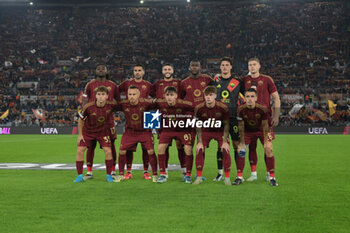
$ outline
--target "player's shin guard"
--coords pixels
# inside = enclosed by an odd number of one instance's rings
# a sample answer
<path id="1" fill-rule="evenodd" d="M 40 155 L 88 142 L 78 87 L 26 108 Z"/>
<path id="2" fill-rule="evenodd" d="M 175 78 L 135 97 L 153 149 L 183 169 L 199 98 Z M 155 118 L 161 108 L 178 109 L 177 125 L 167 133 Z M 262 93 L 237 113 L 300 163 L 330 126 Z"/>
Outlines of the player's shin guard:
<path id="1" fill-rule="evenodd" d="M 133 160 L 133 151 L 127 151 L 126 154 L 126 158 L 127 170 L 131 172 Z"/>
<path id="2" fill-rule="evenodd" d="M 186 155 L 184 151 L 184 148 L 180 148 L 179 150 L 178 148 L 178 160 L 179 158 L 181 168 L 185 168 L 186 166 Z"/>
<path id="3" fill-rule="evenodd" d="M 156 176 L 157 174 L 157 159 L 155 153 L 151 153 L 153 154 L 149 154 L 149 158 L 152 169 L 152 175 Z"/>
<path id="4" fill-rule="evenodd" d="M 111 175 L 111 173 L 113 165 L 113 160 L 105 160 L 106 168 L 106 173 L 109 175 Z"/>
<path id="5" fill-rule="evenodd" d="M 166 168 L 168 168 L 169 156 L 169 148 L 168 146 L 165 152 L 166 160 Z"/>
<path id="6" fill-rule="evenodd" d="M 270 157 L 266 157 L 266 162 L 267 170 L 270 174 L 270 178 L 276 177 L 275 176 L 275 160 L 274 156 Z"/>
<path id="7" fill-rule="evenodd" d="M 245 163 L 245 153 L 241 154 L 243 153 L 238 153 L 236 157 L 236 163 L 237 173 L 237 177 L 242 177 L 243 175 L 243 171 Z"/>
<path id="8" fill-rule="evenodd" d="M 230 177 L 231 163 L 231 157 L 229 153 L 230 152 L 228 152 L 224 150 L 222 153 L 223 155 L 223 163 L 225 175 L 225 178 L 229 178 Z"/>
<path id="9" fill-rule="evenodd" d="M 113 163 L 112 172 L 116 171 L 115 170 L 116 165 L 117 161 L 117 157 L 115 145 L 115 140 L 112 140 L 111 143 L 111 147 L 112 155 Z"/>
<path id="10" fill-rule="evenodd" d="M 83 173 L 83 169 L 84 161 L 76 161 L 76 168 L 78 175 L 84 174 Z"/>
<path id="11" fill-rule="evenodd" d="M 200 150 L 196 155 L 196 160 L 195 160 L 197 175 L 198 177 L 202 177 L 202 173 L 204 165 L 204 154 L 203 150 Z"/>
<path id="12" fill-rule="evenodd" d="M 257 141 L 252 141 L 249 145 L 249 161 L 251 169 L 251 172 L 256 172 L 257 162 L 258 161 L 256 149 L 257 145 Z"/>
<path id="13" fill-rule="evenodd" d="M 124 175 L 124 171 L 126 162 L 126 155 L 119 154 L 118 162 L 119 168 L 119 175 Z"/>
<path id="14" fill-rule="evenodd" d="M 186 174 L 187 176 L 191 176 L 192 169 L 193 165 L 193 154 L 189 155 L 186 155 Z"/>
<path id="15" fill-rule="evenodd" d="M 158 154 L 158 160 L 160 172 L 161 175 L 166 175 L 166 168 L 165 164 L 166 158 L 165 154 Z"/>
<path id="16" fill-rule="evenodd" d="M 223 168 L 223 154 L 220 147 L 219 149 L 218 147 L 217 156 L 217 164 L 218 170 L 222 170 Z"/>
<path id="17" fill-rule="evenodd" d="M 142 149 L 142 155 L 143 163 L 144 171 L 148 171 L 149 167 L 149 157 L 148 153 L 146 149 Z"/>
<path id="18" fill-rule="evenodd" d="M 92 141 L 89 147 L 87 148 L 86 159 L 87 168 L 87 172 L 92 172 L 93 162 L 95 149 L 96 147 L 96 143 L 97 143 L 96 141 Z"/>

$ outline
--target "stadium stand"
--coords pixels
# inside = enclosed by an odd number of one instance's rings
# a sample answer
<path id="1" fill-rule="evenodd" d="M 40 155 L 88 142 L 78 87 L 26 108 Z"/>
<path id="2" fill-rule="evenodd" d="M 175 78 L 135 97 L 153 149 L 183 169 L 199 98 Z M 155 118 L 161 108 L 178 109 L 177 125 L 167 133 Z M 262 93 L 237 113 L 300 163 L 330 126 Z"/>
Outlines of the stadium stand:
<path id="1" fill-rule="evenodd" d="M 262 62 L 262 73 L 273 76 L 282 100 L 281 125 L 299 125 L 315 123 L 331 125 L 343 125 L 350 121 L 349 35 L 350 31 L 349 4 L 345 2 L 325 2 L 293 3 L 269 4 L 232 4 L 213 7 L 209 5 L 194 5 L 151 7 L 90 7 L 82 8 L 64 7 L 60 9 L 17 7 L 10 10 L 4 7 L 0 9 L 0 102 L 0 115 L 10 109 L 9 114 L 5 119 L 0 119 L 1 125 L 54 125 L 58 126 L 75 124 L 75 115 L 77 107 L 76 97 L 83 89 L 86 83 L 93 78 L 94 67 L 98 63 L 108 64 L 112 81 L 118 83 L 131 76 L 131 66 L 137 62 L 146 64 L 146 79 L 153 82 L 161 78 L 160 71 L 162 63 L 170 62 L 174 64 L 177 78 L 183 78 L 187 75 L 189 62 L 192 58 L 198 58 L 202 61 L 204 72 L 213 75 L 219 72 L 218 62 L 222 56 L 231 56 L 235 62 L 234 71 L 239 77 L 247 74 L 247 60 L 251 57 L 258 57 Z M 48 113 L 45 121 L 39 121 L 33 114 L 32 109 L 43 109 Z M 328 99 L 337 104 L 336 112 L 329 116 Z M 295 104 L 302 104 L 303 108 L 295 114 L 288 114 Z"/>

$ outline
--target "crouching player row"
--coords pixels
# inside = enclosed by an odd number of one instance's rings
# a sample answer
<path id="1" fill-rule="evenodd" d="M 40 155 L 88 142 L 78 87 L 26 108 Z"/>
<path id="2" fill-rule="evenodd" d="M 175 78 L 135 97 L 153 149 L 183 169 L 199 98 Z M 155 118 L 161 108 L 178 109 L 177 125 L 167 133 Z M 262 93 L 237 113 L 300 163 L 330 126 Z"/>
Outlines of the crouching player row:
<path id="1" fill-rule="evenodd" d="M 106 178 L 108 182 L 114 182 L 111 174 L 114 164 L 113 164 L 110 133 L 108 125 L 108 119 L 110 119 L 117 105 L 117 101 L 107 101 L 108 97 L 108 91 L 107 87 L 101 86 L 96 89 L 96 101 L 88 102 L 84 107 L 82 111 L 79 115 L 78 126 L 79 134 L 77 142 L 78 146 L 77 148 L 76 167 L 78 175 L 74 182 L 80 182 L 84 181 L 83 173 L 84 155 L 86 149 L 92 145 L 94 141 L 98 141 L 105 154 L 105 161 L 106 165 L 107 177 Z"/>
<path id="2" fill-rule="evenodd" d="M 267 170 L 270 175 L 269 181 L 271 186 L 278 186 L 275 177 L 275 162 L 272 150 L 272 137 L 269 131 L 268 118 L 268 111 L 266 107 L 257 103 L 257 91 L 253 88 L 249 88 L 245 93 L 245 104 L 241 105 L 238 109 L 239 130 L 240 138 L 240 143 L 238 147 L 238 151 L 240 151 L 240 154 L 244 153 L 250 143 L 255 141 L 259 139 L 263 145 L 266 156 L 266 162 Z M 235 183 L 237 185 L 241 184 L 243 181 L 242 173 L 244 168 L 244 163 L 237 163 L 237 171 L 241 171 L 237 175 Z"/>
<path id="3" fill-rule="evenodd" d="M 230 178 L 231 159 L 230 155 L 229 134 L 229 110 L 226 104 L 223 103 L 216 100 L 217 94 L 217 90 L 215 86 L 209 86 L 204 89 L 204 95 L 205 101 L 197 106 L 194 113 L 196 119 L 200 120 L 201 122 L 212 121 L 214 120 L 220 124 L 209 125 L 214 127 L 196 127 L 197 135 L 196 157 L 195 164 L 196 162 L 197 177 L 193 184 L 201 184 L 203 181 L 202 173 L 204 165 L 205 155 L 205 150 L 209 145 L 210 141 L 213 139 L 217 141 L 219 145 L 223 155 L 223 161 L 225 177 L 224 181 L 225 185 L 231 185 Z"/>

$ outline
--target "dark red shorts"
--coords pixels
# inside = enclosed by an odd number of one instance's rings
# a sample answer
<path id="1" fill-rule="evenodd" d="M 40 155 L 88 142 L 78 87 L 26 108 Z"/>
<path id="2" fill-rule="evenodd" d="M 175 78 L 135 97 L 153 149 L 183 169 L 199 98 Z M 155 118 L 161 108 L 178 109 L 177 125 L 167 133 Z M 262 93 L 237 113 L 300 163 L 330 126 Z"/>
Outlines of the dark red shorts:
<path id="1" fill-rule="evenodd" d="M 95 134 L 96 135 L 92 134 L 84 133 L 83 131 L 83 135 L 85 142 L 81 141 L 79 142 L 78 146 L 90 147 L 91 143 L 94 141 L 98 141 L 100 145 L 101 149 L 103 147 L 111 147 L 111 141 L 110 136 L 108 131 L 107 130 L 103 133 Z"/>
<path id="2" fill-rule="evenodd" d="M 154 150 L 154 140 L 152 132 L 148 131 L 132 131 L 134 132 L 129 131 L 125 131 L 122 137 L 121 141 L 120 150 L 135 151 L 138 143 L 141 143 L 143 148 L 147 150 Z"/>
<path id="3" fill-rule="evenodd" d="M 217 141 L 220 148 L 221 146 L 222 148 L 223 138 L 223 132 L 202 132 L 202 139 L 203 147 L 205 148 L 209 146 L 211 140 L 213 139 Z M 229 141 L 228 142 L 229 144 Z"/>
<path id="4" fill-rule="evenodd" d="M 172 139 L 176 139 L 180 140 L 183 145 L 193 145 L 193 144 L 195 137 L 190 133 L 192 132 L 178 131 L 164 131 L 164 130 L 160 133 L 159 138 L 159 144 L 166 144 L 171 145 L 172 141 Z"/>
<path id="5" fill-rule="evenodd" d="M 264 136 L 262 131 L 258 131 L 256 132 L 244 132 L 245 144 L 248 145 L 252 142 L 255 142 L 259 139 L 262 144 L 264 144 Z M 269 133 L 268 136 L 269 134 L 269 140 L 271 140 L 271 142 L 274 138 L 274 134 Z"/>
<path id="6" fill-rule="evenodd" d="M 116 140 L 117 140 L 116 128 L 114 127 L 110 127 L 109 129 L 110 135 L 109 135 L 111 140 L 115 141 Z"/>

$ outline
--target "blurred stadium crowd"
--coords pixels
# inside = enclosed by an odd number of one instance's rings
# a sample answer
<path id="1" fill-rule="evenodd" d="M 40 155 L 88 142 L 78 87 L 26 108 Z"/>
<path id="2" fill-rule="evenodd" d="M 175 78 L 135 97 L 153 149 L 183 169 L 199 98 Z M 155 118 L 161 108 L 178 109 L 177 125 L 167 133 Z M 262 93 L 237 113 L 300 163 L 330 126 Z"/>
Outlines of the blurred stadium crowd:
<path id="1" fill-rule="evenodd" d="M 349 40 L 350 30 L 349 3 L 322 3 L 301 3 L 259 4 L 191 5 L 186 6 L 109 8 L 99 7 L 47 9 L 25 8 L 0 8 L 0 116 L 9 109 L 9 115 L 4 119 L 0 119 L 0 124 L 17 125 L 54 125 L 58 126 L 74 124 L 77 106 L 76 97 L 88 81 L 94 78 L 94 71 L 97 63 L 107 64 L 110 72 L 110 78 L 118 84 L 131 76 L 131 66 L 137 62 L 146 65 L 146 79 L 152 83 L 161 78 L 161 64 L 169 62 L 174 64 L 177 78 L 182 79 L 188 75 L 189 60 L 196 58 L 202 62 L 203 72 L 215 76 L 219 71 L 220 57 L 227 56 L 233 57 L 235 74 L 241 77 L 247 74 L 247 60 L 252 57 L 258 57 L 262 63 L 262 73 L 272 76 L 281 96 L 282 106 L 280 125 L 299 125 L 315 123 L 337 125 L 343 125 L 350 122 L 350 93 Z M 46 121 L 39 121 L 31 109 L 43 109 L 46 113 Z M 328 99 L 337 104 L 336 112 L 330 116 L 328 106 Z M 297 113 L 289 114 L 295 104 L 303 105 Z"/>

